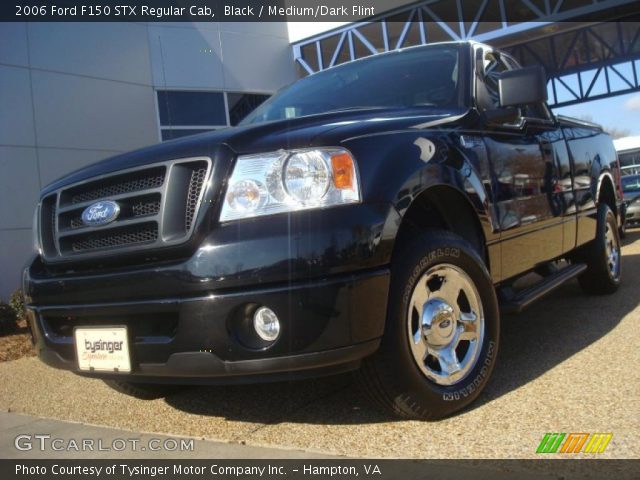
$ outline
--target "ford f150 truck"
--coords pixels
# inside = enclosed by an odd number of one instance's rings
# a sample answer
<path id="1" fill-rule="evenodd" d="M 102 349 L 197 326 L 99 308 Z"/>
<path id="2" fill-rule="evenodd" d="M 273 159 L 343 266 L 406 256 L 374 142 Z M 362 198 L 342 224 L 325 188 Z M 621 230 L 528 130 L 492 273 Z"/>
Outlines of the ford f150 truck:
<path id="1" fill-rule="evenodd" d="M 78 170 L 44 188 L 34 219 L 36 253 L 22 275 L 38 356 L 48 365 L 103 379 L 116 388 L 141 398 L 159 395 L 171 385 L 278 380 L 357 370 L 357 376 L 375 401 L 400 416 L 437 420 L 468 405 L 484 389 L 497 359 L 501 312 L 517 312 L 575 276 L 588 294 L 614 293 L 620 282 L 621 181 L 618 160 L 610 137 L 595 125 L 553 115 L 547 106 L 545 73 L 538 67 L 521 68 L 514 59 L 481 43 L 457 42 L 409 48 L 344 64 L 301 79 L 264 102 L 237 127 L 179 139 L 118 156 Z M 534 271 L 537 281 L 519 289 L 518 279 Z"/>

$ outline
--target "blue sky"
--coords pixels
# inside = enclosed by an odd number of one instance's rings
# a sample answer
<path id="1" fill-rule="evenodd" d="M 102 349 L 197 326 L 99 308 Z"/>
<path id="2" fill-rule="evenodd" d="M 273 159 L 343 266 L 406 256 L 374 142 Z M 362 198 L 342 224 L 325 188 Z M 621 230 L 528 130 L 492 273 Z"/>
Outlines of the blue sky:
<path id="1" fill-rule="evenodd" d="M 350 22 L 287 22 L 289 37 L 290 42 L 294 42 L 331 29 L 339 27 Z"/>
<path id="2" fill-rule="evenodd" d="M 572 106 L 554 109 L 554 113 L 577 117 L 584 116 L 588 116 L 592 118 L 594 122 L 598 123 L 606 127 L 612 127 L 621 130 L 625 130 L 629 131 L 631 135 L 640 135 L 640 93 L 631 93 L 633 94 L 622 95 L 606 99 L 592 101 Z"/>

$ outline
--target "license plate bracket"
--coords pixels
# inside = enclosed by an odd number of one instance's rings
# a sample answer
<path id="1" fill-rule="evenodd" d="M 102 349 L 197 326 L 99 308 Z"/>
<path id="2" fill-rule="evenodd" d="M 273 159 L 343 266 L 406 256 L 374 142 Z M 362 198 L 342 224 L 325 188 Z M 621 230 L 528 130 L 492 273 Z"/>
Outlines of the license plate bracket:
<path id="1" fill-rule="evenodd" d="M 131 372 L 131 366 L 127 326 L 79 326 L 74 329 L 74 338 L 79 371 L 95 371 L 125 373 Z"/>

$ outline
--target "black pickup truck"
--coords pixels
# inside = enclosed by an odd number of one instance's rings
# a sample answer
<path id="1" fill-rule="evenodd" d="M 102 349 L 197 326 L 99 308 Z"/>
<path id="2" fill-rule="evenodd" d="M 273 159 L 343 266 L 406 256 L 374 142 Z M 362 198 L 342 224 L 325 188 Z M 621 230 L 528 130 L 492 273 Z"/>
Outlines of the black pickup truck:
<path id="1" fill-rule="evenodd" d="M 547 105 L 544 72 L 538 67 L 521 68 L 510 56 L 478 43 L 458 42 L 410 48 L 355 61 L 301 79 L 263 103 L 238 126 L 176 140 L 114 157 L 72 173 L 43 189 L 34 220 L 36 253 L 22 275 L 38 356 L 47 364 L 105 380 L 117 389 L 141 397 L 155 396 L 174 385 L 279 380 L 354 370 L 373 399 L 402 417 L 439 419 L 469 404 L 484 389 L 497 359 L 501 312 L 516 312 L 575 276 L 588 294 L 614 293 L 620 282 L 620 231 L 623 221 L 620 169 L 611 139 L 598 126 L 553 115 Z M 518 288 L 525 273 L 538 280 Z"/>

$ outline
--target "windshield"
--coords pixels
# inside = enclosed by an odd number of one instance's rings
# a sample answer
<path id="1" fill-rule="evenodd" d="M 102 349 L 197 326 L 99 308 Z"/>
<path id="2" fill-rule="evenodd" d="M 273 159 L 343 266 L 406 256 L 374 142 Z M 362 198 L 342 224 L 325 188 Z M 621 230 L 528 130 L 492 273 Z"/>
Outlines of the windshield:
<path id="1" fill-rule="evenodd" d="M 640 191 L 640 175 L 629 175 L 621 177 L 623 190 L 625 192 L 635 192 Z"/>
<path id="2" fill-rule="evenodd" d="M 332 111 L 365 108 L 409 107 L 422 106 L 449 107 L 458 106 L 459 56 L 459 47 L 455 45 L 439 45 L 411 49 L 373 57 L 339 66 L 301 79 L 275 95 L 261 105 L 242 121 L 241 125 L 277 120 L 290 119 Z"/>

